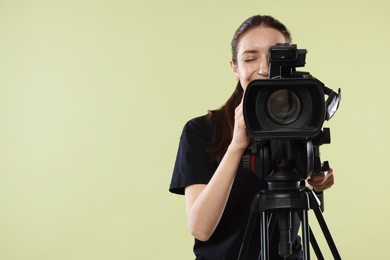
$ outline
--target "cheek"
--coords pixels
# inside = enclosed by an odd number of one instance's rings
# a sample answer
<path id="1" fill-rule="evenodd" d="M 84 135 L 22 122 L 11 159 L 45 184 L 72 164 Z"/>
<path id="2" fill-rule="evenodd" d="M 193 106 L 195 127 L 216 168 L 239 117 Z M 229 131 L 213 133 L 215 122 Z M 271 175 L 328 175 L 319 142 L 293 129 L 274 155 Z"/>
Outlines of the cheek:
<path id="1" fill-rule="evenodd" d="M 245 70 L 245 72 L 244 70 L 242 74 L 241 72 L 241 77 L 245 80 L 247 80 L 250 76 L 251 72 L 250 74 L 248 70 Z"/>
<path id="2" fill-rule="evenodd" d="M 257 71 L 258 65 L 254 63 L 249 65 L 248 65 L 243 68 L 242 72 L 242 76 L 243 76 L 245 80 L 250 80 Z"/>
<path id="3" fill-rule="evenodd" d="M 244 90 L 246 89 L 250 81 L 252 81 L 254 78 L 255 72 L 257 71 L 256 68 L 256 64 L 239 64 L 238 67 L 240 81 L 241 85 Z"/>

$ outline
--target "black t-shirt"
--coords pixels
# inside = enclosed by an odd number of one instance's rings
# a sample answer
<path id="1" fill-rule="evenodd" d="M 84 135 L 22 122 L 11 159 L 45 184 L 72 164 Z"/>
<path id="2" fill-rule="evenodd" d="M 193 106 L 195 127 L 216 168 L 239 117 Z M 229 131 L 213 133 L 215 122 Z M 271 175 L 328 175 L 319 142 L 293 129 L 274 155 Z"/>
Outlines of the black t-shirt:
<path id="1" fill-rule="evenodd" d="M 237 259 L 239 252 L 250 211 L 250 205 L 254 196 L 257 192 L 265 187 L 265 183 L 248 170 L 246 170 L 240 165 L 233 184 L 225 210 L 219 223 L 216 229 L 208 241 L 204 242 L 195 239 L 194 250 L 197 259 L 216 260 L 224 260 Z M 212 123 L 204 116 L 191 119 L 184 127 L 181 137 L 169 191 L 178 194 L 184 194 L 185 187 L 194 184 L 207 184 L 212 177 L 218 166 L 218 163 L 212 159 L 209 152 L 210 148 L 212 131 Z M 260 240 L 259 223 L 256 223 L 250 243 L 247 259 L 258 259 L 260 251 Z M 278 232 L 275 232 L 270 241 L 270 259 L 284 259 L 278 256 Z M 299 226 L 299 222 L 294 215 L 294 234 L 296 234 Z M 300 243 L 299 237 L 296 237 L 296 248 L 299 256 Z M 287 259 L 302 259 L 291 257 Z"/>

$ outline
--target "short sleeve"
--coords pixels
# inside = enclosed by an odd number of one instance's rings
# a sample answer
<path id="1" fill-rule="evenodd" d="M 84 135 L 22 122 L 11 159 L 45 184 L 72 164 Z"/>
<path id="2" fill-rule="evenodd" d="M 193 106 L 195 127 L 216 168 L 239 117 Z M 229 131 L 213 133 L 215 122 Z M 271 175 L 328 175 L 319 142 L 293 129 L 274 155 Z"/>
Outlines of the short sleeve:
<path id="1" fill-rule="evenodd" d="M 170 192 L 178 194 L 184 194 L 185 187 L 194 184 L 207 184 L 210 180 L 216 169 L 216 164 L 212 159 L 209 151 L 211 139 L 211 123 L 207 121 L 206 117 L 204 116 L 190 120 L 184 127 L 181 135 L 177 154 L 170 186 Z"/>

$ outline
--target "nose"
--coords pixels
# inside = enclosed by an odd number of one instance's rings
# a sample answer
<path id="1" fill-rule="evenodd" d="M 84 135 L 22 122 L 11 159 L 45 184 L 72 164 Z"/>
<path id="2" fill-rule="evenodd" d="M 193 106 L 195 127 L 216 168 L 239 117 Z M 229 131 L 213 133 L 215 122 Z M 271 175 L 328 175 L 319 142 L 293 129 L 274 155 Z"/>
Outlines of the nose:
<path id="1" fill-rule="evenodd" d="M 269 65 L 267 57 L 263 57 L 260 61 L 260 65 L 259 67 L 258 74 L 264 77 L 268 78 L 269 70 Z"/>

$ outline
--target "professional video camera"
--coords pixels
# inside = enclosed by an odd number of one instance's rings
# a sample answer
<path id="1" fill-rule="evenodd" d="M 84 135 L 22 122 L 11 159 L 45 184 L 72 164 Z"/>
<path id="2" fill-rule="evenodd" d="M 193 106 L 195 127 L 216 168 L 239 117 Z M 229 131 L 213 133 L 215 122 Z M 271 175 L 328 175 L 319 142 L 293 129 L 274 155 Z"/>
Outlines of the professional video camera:
<path id="1" fill-rule="evenodd" d="M 267 183 L 267 188 L 260 190 L 255 196 L 251 204 L 251 212 L 238 259 L 246 259 L 246 255 L 258 213 L 260 217 L 261 259 L 269 259 L 269 232 L 277 223 L 279 231 L 279 255 L 285 258 L 292 254 L 291 223 L 293 215 L 298 215 L 302 223 L 303 253 L 305 259 L 310 259 L 309 243 L 311 243 L 318 259 L 324 259 L 308 223 L 308 210 L 313 209 L 333 255 L 335 259 L 341 259 L 321 212 L 322 204 L 311 190 L 304 185 L 304 180 L 310 176 L 329 170 L 328 162 L 321 163 L 319 146 L 330 143 L 330 133 L 329 128 L 322 129 L 324 121 L 331 119 L 338 107 L 341 99 L 341 91 L 335 92 L 313 77 L 307 72 L 297 72 L 296 67 L 304 67 L 307 51 L 291 44 L 278 44 L 270 47 L 268 55 L 269 61 L 269 79 L 252 81 L 246 89 L 243 102 L 243 114 L 248 133 L 251 139 L 251 146 L 243 157 L 244 167 L 248 168 Z"/>
<path id="2" fill-rule="evenodd" d="M 328 128 L 322 129 L 324 121 L 330 119 L 338 108 L 341 97 L 340 88 L 338 94 L 313 77 L 307 72 L 297 72 L 296 67 L 304 67 L 307 49 L 297 49 L 296 44 L 278 44 L 269 48 L 269 79 L 252 81 L 248 86 L 245 93 L 243 104 L 243 111 L 248 133 L 252 141 L 250 156 L 246 158 L 247 164 L 257 176 L 268 181 L 292 181 L 296 182 L 305 179 L 313 173 L 319 173 L 327 168 L 327 163 L 322 169 L 319 155 L 319 146 L 326 143 L 330 143 L 330 133 Z M 290 174 L 285 174 L 288 167 Z M 325 95 L 329 96 L 325 102 Z"/>

